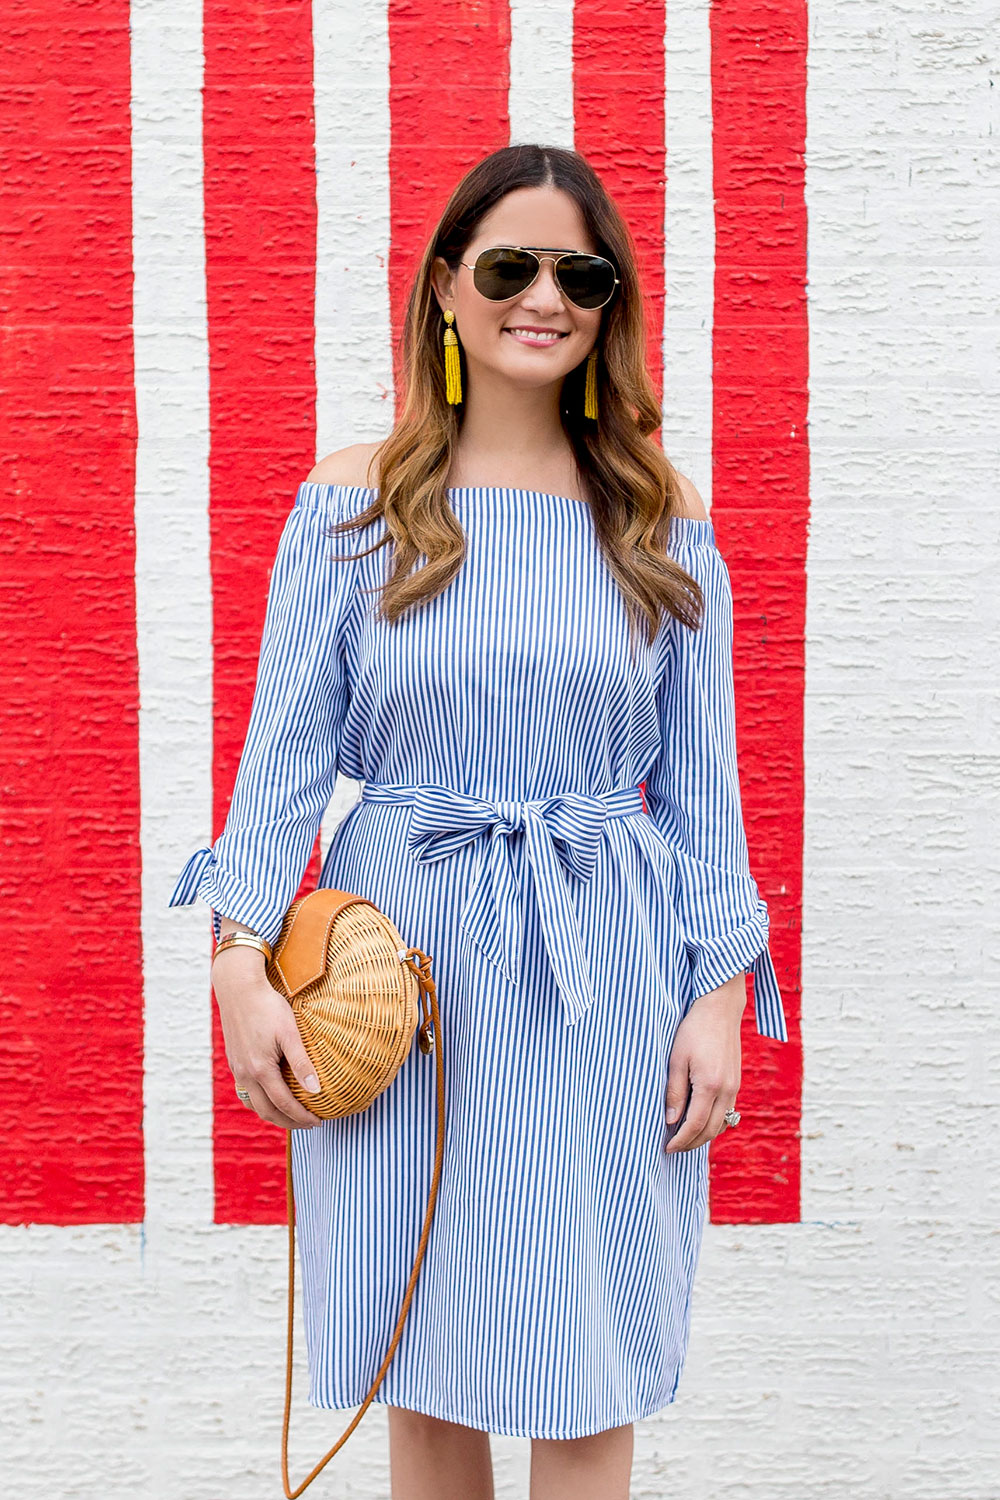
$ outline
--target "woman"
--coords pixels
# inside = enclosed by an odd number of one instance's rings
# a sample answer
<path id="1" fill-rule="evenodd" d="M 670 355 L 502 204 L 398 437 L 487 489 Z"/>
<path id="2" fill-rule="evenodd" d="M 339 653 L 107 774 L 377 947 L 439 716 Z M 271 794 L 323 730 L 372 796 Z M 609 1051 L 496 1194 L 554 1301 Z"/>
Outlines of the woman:
<path id="1" fill-rule="evenodd" d="M 362 796 L 336 830 L 318 882 L 368 896 L 434 960 L 447 1080 L 447 1142 L 435 1219 L 401 1342 L 375 1399 L 387 1404 L 396 1500 L 491 1498 L 490 1431 L 532 1438 L 532 1500 L 628 1497 L 634 1423 L 673 1401 L 688 1342 L 690 1296 L 707 1201 L 707 1145 L 735 1116 L 746 972 L 754 972 L 757 1029 L 785 1040 L 781 1000 L 768 951 L 768 914 L 749 869 L 736 766 L 730 581 L 700 497 L 650 439 L 662 419 L 647 373 L 641 293 L 629 231 L 593 170 L 574 152 L 520 145 L 487 156 L 458 185 L 425 252 L 410 298 L 405 331 L 406 403 L 388 439 L 331 454 L 301 484 L 275 559 L 251 719 L 224 833 L 189 859 L 173 901 L 207 900 L 217 933 L 243 927 L 273 941 L 299 884 L 339 770 L 363 783 Z M 309 1066 L 287 1003 L 267 985 L 261 953 L 241 946 L 220 953 L 212 973 L 234 1079 L 262 1119 L 293 1131 L 293 1162 L 312 1405 L 359 1406 L 387 1349 L 421 1228 L 435 1150 L 434 1071 L 415 1047 L 392 1084 L 366 1112 L 322 1123 L 297 1103 L 279 1076 L 281 1053 L 307 1089 Z M 330 537 L 351 533 L 363 544 L 332 556 Z"/>

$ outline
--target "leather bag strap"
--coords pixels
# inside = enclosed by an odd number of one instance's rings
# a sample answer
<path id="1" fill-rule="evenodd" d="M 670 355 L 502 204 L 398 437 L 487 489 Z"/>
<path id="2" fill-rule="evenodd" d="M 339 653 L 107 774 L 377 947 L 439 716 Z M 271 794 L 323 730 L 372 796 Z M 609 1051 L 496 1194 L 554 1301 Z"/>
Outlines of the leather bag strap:
<path id="1" fill-rule="evenodd" d="M 445 1102 L 443 1060 L 440 1042 L 440 1026 L 435 984 L 430 973 L 430 957 L 417 948 L 410 948 L 404 958 L 418 978 L 425 1019 L 417 1034 L 421 1052 L 434 1051 L 436 1066 L 437 1130 L 435 1162 L 421 1238 L 389 1350 L 363 1403 L 344 1433 L 296 1488 L 291 1488 L 288 1472 L 288 1442 L 292 1389 L 295 1248 L 295 1210 L 292 1165 L 291 1130 L 286 1134 L 286 1190 L 288 1221 L 288 1295 L 286 1385 L 282 1440 L 282 1477 L 286 1500 L 296 1500 L 340 1448 L 360 1421 L 381 1384 L 398 1344 L 426 1247 L 436 1202 L 443 1158 L 445 1121 Z"/>

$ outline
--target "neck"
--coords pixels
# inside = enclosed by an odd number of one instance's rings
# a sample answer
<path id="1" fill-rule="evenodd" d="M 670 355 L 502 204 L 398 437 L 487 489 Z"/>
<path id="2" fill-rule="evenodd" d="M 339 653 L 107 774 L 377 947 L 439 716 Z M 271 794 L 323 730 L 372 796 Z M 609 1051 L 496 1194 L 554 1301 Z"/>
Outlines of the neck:
<path id="1" fill-rule="evenodd" d="M 468 379 L 463 395 L 461 424 L 454 465 L 464 473 L 492 475 L 514 468 L 520 473 L 544 472 L 572 463 L 572 449 L 562 425 L 559 408 L 563 379 L 532 389 L 521 388 L 493 370 L 468 361 Z"/>

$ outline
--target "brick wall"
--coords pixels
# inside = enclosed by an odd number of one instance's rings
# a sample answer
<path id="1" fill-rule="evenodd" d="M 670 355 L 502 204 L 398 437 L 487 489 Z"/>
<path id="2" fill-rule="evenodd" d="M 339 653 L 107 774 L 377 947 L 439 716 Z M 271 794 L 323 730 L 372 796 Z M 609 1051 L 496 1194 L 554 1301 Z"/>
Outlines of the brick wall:
<path id="1" fill-rule="evenodd" d="M 799 785 L 793 755 L 768 782 L 768 742 L 746 679 L 740 723 L 752 814 L 766 820 L 768 787 L 795 815 L 759 853 L 801 965 L 801 1026 L 781 1077 L 797 1207 L 785 1214 L 765 1183 L 756 1222 L 725 1222 L 756 1167 L 736 1132 L 719 1144 L 687 1366 L 676 1405 L 637 1427 L 633 1495 L 701 1500 L 998 1500 L 996 1085 L 997 711 L 996 256 L 986 230 L 998 175 L 990 145 L 995 17 L 977 5 L 749 9 L 672 0 L 669 6 L 548 3 L 435 6 L 359 6 L 327 0 L 234 19 L 217 5 L 49 7 L 37 0 L 8 29 L 15 87 L 7 95 L 13 277 L 4 377 L 16 418 L 7 450 L 10 525 L 4 547 L 9 675 L 6 864 L 12 955 L 2 993 L 9 1068 L 0 1286 L 7 1317 L 0 1377 L 0 1459 L 9 1481 L 73 1500 L 216 1500 L 278 1493 L 286 1280 L 279 1141 L 235 1114 L 210 1002 L 207 912 L 165 908 L 185 855 L 219 828 L 239 742 L 267 559 L 296 484 L 319 454 L 385 433 L 391 418 L 400 291 L 438 195 L 475 156 L 513 138 L 579 146 L 606 172 L 635 227 L 663 342 L 664 448 L 698 485 L 731 543 L 747 621 L 754 575 L 737 522 L 746 508 L 727 455 L 743 440 L 761 463 L 753 502 L 763 536 L 780 513 L 777 605 L 801 588 L 802 628 L 784 611 L 785 646 L 801 645 Z M 381 1498 L 389 1491 L 384 1409 L 376 1407 L 309 1493 Z M 302 1476 L 351 1418 L 307 1407 L 299 1322 L 292 1474 Z M 527 1494 L 528 1442 L 494 1437 L 498 1498 Z M 322 832 L 324 844 L 358 790 L 343 780 Z M 401 66 L 427 70 L 415 101 Z M 749 349 L 750 404 L 737 366 Z"/>

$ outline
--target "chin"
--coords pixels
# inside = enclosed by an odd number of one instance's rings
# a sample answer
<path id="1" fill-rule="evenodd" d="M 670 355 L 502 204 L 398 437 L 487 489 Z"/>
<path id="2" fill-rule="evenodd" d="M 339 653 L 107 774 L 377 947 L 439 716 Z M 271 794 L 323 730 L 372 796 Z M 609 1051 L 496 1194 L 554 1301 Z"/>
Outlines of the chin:
<path id="1" fill-rule="evenodd" d="M 504 376 L 512 385 L 524 390 L 539 390 L 544 389 L 562 380 L 569 371 L 558 367 L 544 371 L 527 372 L 507 369 L 497 370 L 497 374 Z"/>

